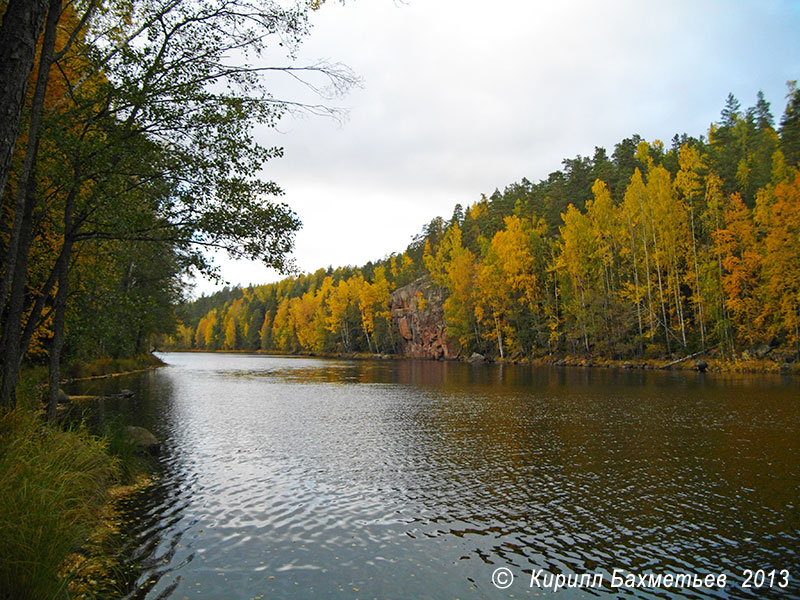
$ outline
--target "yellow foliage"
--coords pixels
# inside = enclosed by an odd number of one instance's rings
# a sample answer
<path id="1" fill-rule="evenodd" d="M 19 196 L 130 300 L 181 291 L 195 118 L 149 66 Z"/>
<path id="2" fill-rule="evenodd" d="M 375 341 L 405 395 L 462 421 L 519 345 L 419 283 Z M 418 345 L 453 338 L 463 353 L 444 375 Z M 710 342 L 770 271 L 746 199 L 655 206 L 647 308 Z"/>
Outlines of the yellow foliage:
<path id="1" fill-rule="evenodd" d="M 725 227 L 716 231 L 714 235 L 717 250 L 722 258 L 722 264 L 725 270 L 722 280 L 722 284 L 726 295 L 726 305 L 738 327 L 740 339 L 747 343 L 753 343 L 757 341 L 761 332 L 753 328 L 762 308 L 758 295 L 759 281 L 762 258 L 760 254 L 757 234 L 750 210 L 746 207 L 738 193 L 730 197 L 730 207 L 724 212 Z"/>

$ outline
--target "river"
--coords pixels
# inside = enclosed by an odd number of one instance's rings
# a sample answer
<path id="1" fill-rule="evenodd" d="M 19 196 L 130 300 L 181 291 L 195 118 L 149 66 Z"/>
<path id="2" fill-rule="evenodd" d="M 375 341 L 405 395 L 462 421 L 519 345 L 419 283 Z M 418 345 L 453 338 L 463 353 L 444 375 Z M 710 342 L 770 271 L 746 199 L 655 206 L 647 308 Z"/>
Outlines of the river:
<path id="1" fill-rule="evenodd" d="M 427 361 L 357 361 L 251 355 L 169 353 L 159 355 L 169 366 L 142 374 L 81 384 L 83 394 L 131 388 L 136 396 L 106 404 L 106 412 L 120 412 L 129 423 L 149 427 L 163 442 L 158 483 L 133 501 L 130 557 L 142 571 L 130 599 L 364 598 L 420 599 L 553 597 L 558 598 L 800 598 L 800 384 L 787 376 L 754 376 L 475 364 Z M 665 585 L 686 574 L 694 585 Z"/>

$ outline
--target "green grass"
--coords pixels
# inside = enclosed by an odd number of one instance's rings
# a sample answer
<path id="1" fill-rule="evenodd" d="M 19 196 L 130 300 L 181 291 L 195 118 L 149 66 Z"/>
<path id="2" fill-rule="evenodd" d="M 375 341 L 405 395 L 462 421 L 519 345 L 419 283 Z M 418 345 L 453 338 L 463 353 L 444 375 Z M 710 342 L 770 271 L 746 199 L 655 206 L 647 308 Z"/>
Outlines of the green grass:
<path id="1" fill-rule="evenodd" d="M 47 392 L 47 368 L 31 365 L 21 372 L 17 390 L 18 410 L 6 413 L 0 412 L 0 600 L 46 600 L 70 597 L 68 585 L 84 590 L 77 597 L 108 597 L 116 582 L 107 576 L 120 569 L 113 557 L 118 549 L 114 546 L 111 523 L 116 519 L 112 503 L 108 502 L 110 487 L 122 485 L 132 488 L 152 466 L 138 454 L 121 418 L 107 424 L 99 437 L 90 433 L 84 426 L 50 426 L 45 423 L 42 408 Z M 161 363 L 155 356 L 145 356 L 127 359 L 101 359 L 76 365 L 70 376 L 90 376 L 142 369 Z M 93 570 L 104 573 L 111 583 L 94 581 L 102 579 Z M 114 494 L 118 494 L 125 488 L 117 487 Z"/>
<path id="2" fill-rule="evenodd" d="M 66 582 L 59 575 L 59 567 L 69 555 L 80 547 L 101 522 L 101 509 L 106 500 L 108 487 L 118 474 L 118 460 L 108 453 L 108 441 L 91 436 L 83 427 L 67 431 L 45 425 L 30 411 L 20 409 L 0 416 L 0 551 L 0 597 L 4 600 L 47 600 L 66 596 Z"/>

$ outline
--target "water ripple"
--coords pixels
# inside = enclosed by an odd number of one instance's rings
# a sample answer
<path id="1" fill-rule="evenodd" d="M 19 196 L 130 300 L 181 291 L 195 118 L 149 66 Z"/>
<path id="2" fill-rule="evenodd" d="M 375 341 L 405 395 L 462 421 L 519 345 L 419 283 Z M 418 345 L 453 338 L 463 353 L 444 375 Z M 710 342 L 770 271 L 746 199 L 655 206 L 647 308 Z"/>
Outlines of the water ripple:
<path id="1" fill-rule="evenodd" d="M 523 580 L 536 570 L 557 573 L 604 573 L 606 585 L 614 568 L 635 572 L 724 572 L 740 581 L 743 568 L 797 569 L 800 543 L 800 414 L 796 385 L 641 373 L 554 371 L 446 363 L 358 362 L 238 356 L 168 355 L 173 366 L 142 378 L 136 415 L 152 415 L 149 424 L 164 441 L 161 478 L 155 487 L 131 502 L 133 544 L 125 552 L 143 573 L 129 598 L 450 598 L 500 597 L 489 581 L 495 566 L 510 566 Z M 630 595 L 638 598 L 709 597 L 800 597 L 800 587 L 794 578 L 788 590 L 755 592 L 732 586 L 725 590 L 634 590 Z M 542 593 L 521 583 L 512 589 L 517 597 Z M 606 586 L 585 594 L 612 597 L 619 592 Z"/>

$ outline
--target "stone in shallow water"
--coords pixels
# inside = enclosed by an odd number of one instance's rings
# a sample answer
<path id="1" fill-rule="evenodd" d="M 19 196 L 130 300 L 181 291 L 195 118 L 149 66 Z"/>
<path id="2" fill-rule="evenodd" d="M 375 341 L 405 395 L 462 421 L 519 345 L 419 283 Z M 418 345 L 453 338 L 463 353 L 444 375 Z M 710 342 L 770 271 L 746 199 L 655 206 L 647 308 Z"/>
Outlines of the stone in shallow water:
<path id="1" fill-rule="evenodd" d="M 134 426 L 128 426 L 127 430 L 134 444 L 137 448 L 140 451 L 154 455 L 159 453 L 160 449 L 160 443 L 156 437 L 148 430 L 142 427 Z"/>

